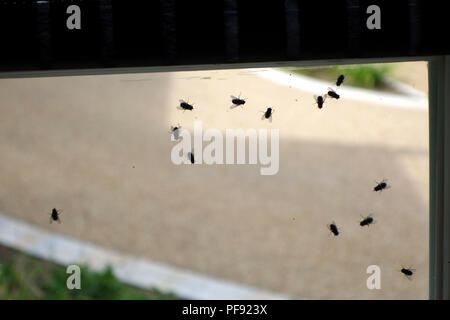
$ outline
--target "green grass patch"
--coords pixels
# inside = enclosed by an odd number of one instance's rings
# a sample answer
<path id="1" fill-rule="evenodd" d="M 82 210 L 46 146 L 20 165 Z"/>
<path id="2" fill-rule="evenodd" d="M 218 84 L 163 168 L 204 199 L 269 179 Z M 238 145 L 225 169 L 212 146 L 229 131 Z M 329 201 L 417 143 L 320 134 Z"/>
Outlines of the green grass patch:
<path id="1" fill-rule="evenodd" d="M 296 68 L 292 67 L 286 68 L 281 68 L 285 71 L 296 73 L 313 77 L 328 81 L 330 82 L 330 86 L 334 87 L 337 78 L 340 74 L 344 74 L 346 78 L 344 84 L 347 86 L 352 86 L 370 89 L 375 89 L 388 90 L 389 87 L 386 81 L 393 68 L 393 64 L 361 64 L 359 65 L 346 65 L 336 66 L 318 67 Z"/>
<path id="2" fill-rule="evenodd" d="M 66 273 L 66 268 L 62 266 L 26 255 L 18 251 L 0 246 L 0 299 L 6 300 L 11 299 L 32 300 L 36 299 L 61 300 L 77 299 L 78 300 L 97 299 L 120 300 L 166 300 L 179 299 L 175 294 L 168 292 L 163 292 L 157 289 L 145 290 L 134 287 L 120 282 L 114 274 L 110 267 L 106 268 L 103 272 L 95 272 L 84 266 L 80 266 L 81 270 L 81 289 L 69 290 L 66 285 L 67 278 L 71 275 Z"/>

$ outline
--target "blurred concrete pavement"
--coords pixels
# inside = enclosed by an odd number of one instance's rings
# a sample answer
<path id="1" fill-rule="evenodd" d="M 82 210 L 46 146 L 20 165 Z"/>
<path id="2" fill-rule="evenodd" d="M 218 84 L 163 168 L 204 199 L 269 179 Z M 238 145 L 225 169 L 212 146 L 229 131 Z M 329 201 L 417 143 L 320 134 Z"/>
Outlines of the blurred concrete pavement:
<path id="1" fill-rule="evenodd" d="M 428 115 L 426 110 L 388 107 L 345 99 L 331 101 L 321 110 L 316 108 L 311 94 L 261 78 L 255 70 L 209 71 L 65 77 L 33 79 L 0 79 L 0 211 L 47 229 L 128 253 L 214 276 L 303 298 L 324 299 L 426 299 L 428 295 Z M 168 132 L 171 125 L 179 124 L 191 130 L 195 119 L 201 120 L 204 128 L 280 128 L 280 170 L 276 176 L 260 176 L 259 165 L 219 165 L 175 166 L 170 159 L 172 143 Z M 368 290 L 366 268 L 374 263 L 382 269 L 382 290 Z M 62 225 L 48 223 L 48 214 L 53 207 L 62 209 Z M 388 178 L 392 188 L 382 193 L 373 193 L 374 181 Z M 248 100 L 243 108 L 230 109 L 230 96 L 239 94 Z M 414 267 L 417 272 L 412 282 L 405 279 L 399 271 L 401 265 Z M 176 110 L 179 98 L 195 103 L 193 113 Z M 369 228 L 361 228 L 358 223 L 361 217 L 372 213 L 377 223 Z M 260 111 L 269 106 L 275 107 L 273 122 L 261 121 Z M 342 228 L 340 237 L 332 237 L 326 227 L 333 220 Z"/>

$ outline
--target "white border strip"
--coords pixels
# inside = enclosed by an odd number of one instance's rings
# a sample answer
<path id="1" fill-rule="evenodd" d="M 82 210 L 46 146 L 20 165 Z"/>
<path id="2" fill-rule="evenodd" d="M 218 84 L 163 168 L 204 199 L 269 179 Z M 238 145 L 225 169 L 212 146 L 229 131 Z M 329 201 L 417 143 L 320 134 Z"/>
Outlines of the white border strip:
<path id="1" fill-rule="evenodd" d="M 386 106 L 428 110 L 428 99 L 427 95 L 414 89 L 408 89 L 408 94 L 402 95 L 376 91 L 366 89 L 351 87 L 345 87 L 345 83 L 344 86 L 338 90 L 340 95 L 346 99 L 356 100 L 363 102 L 370 102 Z M 304 91 L 313 93 L 317 95 L 325 93 L 328 89 L 328 87 L 336 87 L 334 83 L 327 82 L 313 78 L 297 74 L 285 72 L 280 70 L 267 68 L 258 70 L 255 74 L 275 82 L 279 84 L 289 86 Z M 403 89 L 407 86 L 402 84 Z M 401 88 L 398 84 L 397 87 Z"/>
<path id="2" fill-rule="evenodd" d="M 0 244 L 20 250 L 30 255 L 65 265 L 73 264 L 86 265 L 97 271 L 103 270 L 107 265 L 111 266 L 118 278 L 122 281 L 141 288 L 149 289 L 153 287 L 166 291 L 171 291 L 181 297 L 189 299 L 222 300 L 276 300 L 293 299 L 286 295 L 280 294 L 233 282 L 204 275 L 150 260 L 134 257 L 100 247 L 96 245 L 50 232 L 7 216 L 0 213 Z"/>

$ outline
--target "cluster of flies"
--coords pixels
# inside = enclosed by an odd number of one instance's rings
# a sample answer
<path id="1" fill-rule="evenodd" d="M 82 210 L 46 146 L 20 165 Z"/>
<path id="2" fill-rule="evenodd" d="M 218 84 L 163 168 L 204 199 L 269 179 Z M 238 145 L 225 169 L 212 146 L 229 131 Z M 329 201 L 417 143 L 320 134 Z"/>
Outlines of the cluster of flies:
<path id="1" fill-rule="evenodd" d="M 319 109 L 323 108 L 324 104 L 328 97 L 338 100 L 340 96 L 337 92 L 337 88 L 341 86 L 345 79 L 345 75 L 339 75 L 336 81 L 336 89 L 329 87 L 327 93 L 320 95 L 314 95 L 315 103 Z M 231 103 L 230 110 L 242 106 L 246 103 L 246 99 L 241 98 L 239 94 L 239 97 L 231 96 Z M 380 182 L 376 182 L 376 186 L 372 189 L 376 192 L 380 192 L 391 187 L 387 184 L 387 180 L 384 179 Z M 376 222 L 370 214 L 369 216 L 363 217 L 359 224 L 362 227 L 368 227 Z M 268 119 L 271 123 L 274 110 L 272 107 L 268 107 L 265 111 L 259 111 L 263 113 L 261 120 Z M 180 104 L 177 108 L 184 111 L 191 111 L 194 109 L 193 105 L 183 100 L 180 100 Z M 340 232 L 335 222 L 333 222 L 326 226 L 334 236 L 339 236 Z M 171 126 L 170 132 L 176 141 L 179 137 L 179 129 L 182 127 L 178 124 L 177 126 Z M 404 268 L 402 267 L 400 271 L 407 277 L 409 278 L 413 275 L 414 269 Z M 194 164 L 195 160 L 193 152 L 189 152 L 187 156 L 191 163 Z"/>
<path id="2" fill-rule="evenodd" d="M 388 180 L 384 179 L 380 182 L 376 182 L 376 186 L 373 189 L 374 192 L 382 192 L 382 191 L 390 188 L 390 185 L 387 184 L 387 181 Z M 363 227 L 367 226 L 368 227 L 376 222 L 372 216 L 373 215 L 370 215 L 366 217 L 363 217 L 359 224 L 362 228 Z M 330 223 L 332 224 L 327 225 L 327 227 L 334 236 L 339 236 L 340 233 L 338 228 L 335 222 Z M 400 271 L 406 277 L 411 280 L 412 275 L 414 274 L 415 269 L 407 268 L 402 267 Z"/>
<path id="3" fill-rule="evenodd" d="M 328 93 L 313 97 L 319 109 L 322 109 L 326 99 L 330 97 L 334 99 L 340 99 L 340 96 L 335 89 L 328 88 Z M 242 107 L 246 103 L 246 99 L 240 98 L 240 94 L 239 97 L 231 96 L 231 100 L 232 104 L 229 109 L 233 109 L 240 106 Z M 381 182 L 377 182 L 376 186 L 372 189 L 377 193 L 390 188 L 385 178 Z M 359 223 L 361 227 L 368 227 L 376 222 L 373 217 L 370 215 L 363 218 Z M 271 107 L 267 107 L 266 111 L 259 111 L 263 113 L 261 120 L 267 119 L 272 123 L 272 116 L 275 110 Z M 61 224 L 60 215 L 61 211 L 54 208 L 50 214 L 50 223 L 55 221 Z M 194 111 L 194 106 L 183 100 L 179 100 L 180 104 L 177 108 L 184 111 Z M 339 236 L 340 232 L 335 222 L 333 222 L 326 226 L 334 236 Z M 179 136 L 179 130 L 181 127 L 179 124 L 175 126 L 171 126 L 170 132 L 173 136 L 174 140 L 178 140 Z M 413 269 L 402 267 L 400 271 L 402 273 L 409 279 L 411 278 L 415 270 Z M 340 87 L 344 81 L 345 77 L 344 75 L 340 75 L 337 79 L 336 86 Z M 194 165 L 195 159 L 193 152 L 188 152 L 187 156 L 190 162 Z"/>
<path id="4" fill-rule="evenodd" d="M 328 87 L 328 93 L 318 96 L 315 95 L 314 98 L 319 109 L 323 109 L 322 108 L 328 96 L 334 99 L 340 99 L 340 95 L 336 91 L 336 90 Z M 246 103 L 246 99 L 239 96 L 238 97 L 231 95 L 231 100 L 232 104 L 230 107 L 231 110 L 240 106 L 242 107 Z M 268 120 L 271 124 L 273 115 L 275 111 L 273 107 L 267 107 L 266 111 L 260 111 L 262 114 L 261 120 Z M 179 100 L 180 105 L 176 108 L 183 111 L 194 111 L 194 106 L 188 102 L 183 100 Z M 179 130 L 181 127 L 179 124 L 175 126 L 171 126 L 169 133 L 173 135 L 174 140 L 178 140 L 179 136 Z M 339 87 L 344 83 L 345 77 L 344 75 L 339 75 L 336 82 L 336 86 Z M 187 156 L 192 165 L 195 163 L 195 158 L 193 152 L 188 152 Z"/>
<path id="5" fill-rule="evenodd" d="M 377 182 L 376 186 L 372 189 L 376 192 L 380 192 L 382 191 L 390 188 L 391 187 L 387 184 L 387 180 L 383 179 L 381 182 Z M 366 226 L 368 227 L 376 222 L 372 216 L 373 215 L 369 215 L 369 216 L 363 218 L 359 223 L 361 227 L 365 227 Z M 338 228 L 335 222 L 334 222 L 327 226 L 328 228 L 334 236 L 338 236 L 340 233 Z"/>
<path id="6" fill-rule="evenodd" d="M 329 97 L 336 100 L 340 99 L 340 95 L 335 91 L 338 89 L 334 89 L 330 87 L 329 87 L 327 92 L 326 94 L 318 95 L 320 96 L 315 95 L 314 98 L 316 104 L 319 109 L 322 109 L 325 102 L 328 97 Z M 336 86 L 339 87 L 344 83 L 345 77 L 344 75 L 340 75 L 337 80 L 336 82 Z"/>

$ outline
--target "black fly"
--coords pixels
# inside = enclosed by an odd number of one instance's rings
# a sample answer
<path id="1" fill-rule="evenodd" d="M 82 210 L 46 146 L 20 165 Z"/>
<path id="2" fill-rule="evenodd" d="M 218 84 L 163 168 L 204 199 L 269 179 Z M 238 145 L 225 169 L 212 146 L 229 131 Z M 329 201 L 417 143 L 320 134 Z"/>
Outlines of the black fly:
<path id="1" fill-rule="evenodd" d="M 319 109 L 322 109 L 324 103 L 327 97 L 327 95 L 321 95 L 319 96 L 315 95 L 314 98 Z"/>
<path id="2" fill-rule="evenodd" d="M 261 119 L 263 120 L 265 119 L 269 119 L 270 122 L 272 122 L 272 116 L 274 112 L 274 109 L 270 107 L 268 107 L 266 111 L 260 111 L 263 112 L 263 115 Z"/>
<path id="3" fill-rule="evenodd" d="M 241 99 L 240 96 L 236 97 L 232 95 L 231 96 L 232 101 L 233 105 L 229 108 L 232 109 L 233 109 L 239 106 L 243 106 L 246 102 L 245 99 Z"/>
<path id="4" fill-rule="evenodd" d="M 329 92 L 328 90 L 327 95 L 331 97 L 331 98 L 338 99 L 340 98 L 340 95 L 335 92 L 337 91 L 335 91 L 331 88 L 329 88 Z"/>
<path id="5" fill-rule="evenodd" d="M 380 182 L 375 182 L 378 184 L 374 187 L 374 191 L 376 192 L 381 191 L 387 189 L 391 188 L 390 187 L 387 183 L 387 181 L 388 180 L 384 179 Z"/>
<path id="6" fill-rule="evenodd" d="M 341 74 L 341 76 L 340 74 L 336 82 L 336 86 L 339 86 L 344 82 L 345 76 Z"/>
<path id="7" fill-rule="evenodd" d="M 194 164 L 195 163 L 194 154 L 192 152 L 188 152 L 188 159 L 190 160 L 191 164 Z"/>
<path id="8" fill-rule="evenodd" d="M 173 141 L 175 141 L 179 139 L 179 130 L 181 127 L 179 124 L 178 125 L 174 127 L 175 126 L 171 126 L 171 128 L 169 132 L 171 133 L 173 137 Z"/>
<path id="9" fill-rule="evenodd" d="M 56 222 L 61 223 L 61 221 L 59 217 L 59 216 L 61 212 L 59 211 L 55 208 L 53 208 L 51 213 L 50 216 L 50 223 L 54 222 L 52 221 L 58 221 Z"/>
<path id="10" fill-rule="evenodd" d="M 402 267 L 400 271 L 402 273 L 410 280 L 413 275 L 415 271 L 415 269 L 405 268 Z"/>
<path id="11" fill-rule="evenodd" d="M 367 226 L 371 226 L 369 225 L 375 223 L 375 221 L 371 215 L 370 215 L 366 217 L 361 221 L 360 222 L 360 226 L 362 227 Z"/>
<path id="12" fill-rule="evenodd" d="M 191 111 L 195 108 L 192 107 L 194 106 L 190 104 L 189 103 L 184 101 L 185 100 L 179 100 L 180 104 L 177 108 L 180 110 L 184 110 L 183 111 L 187 110 Z"/>
<path id="13" fill-rule="evenodd" d="M 336 226 L 335 222 L 332 222 L 331 224 L 327 226 L 330 231 L 331 231 L 334 236 L 338 236 L 339 235 L 339 231 L 337 225 Z"/>

